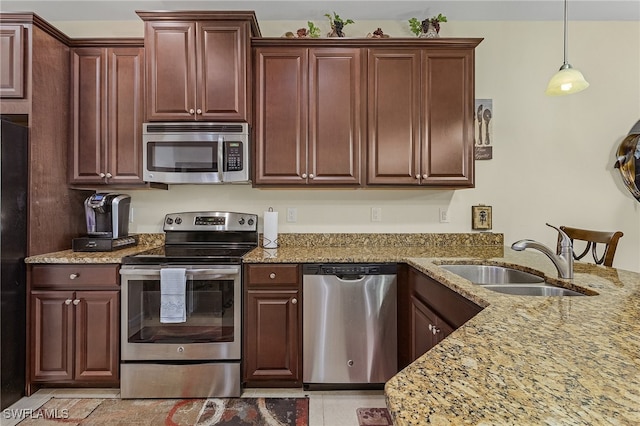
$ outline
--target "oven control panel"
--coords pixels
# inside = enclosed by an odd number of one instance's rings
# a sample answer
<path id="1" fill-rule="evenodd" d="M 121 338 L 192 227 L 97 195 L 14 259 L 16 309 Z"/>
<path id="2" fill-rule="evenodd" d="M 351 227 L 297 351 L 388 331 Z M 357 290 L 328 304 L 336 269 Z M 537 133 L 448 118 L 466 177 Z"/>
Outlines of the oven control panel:
<path id="1" fill-rule="evenodd" d="M 258 221 L 257 215 L 248 213 L 210 211 L 212 212 L 192 212 L 172 213 L 165 215 L 163 230 L 166 231 L 248 231 L 256 232 Z"/>

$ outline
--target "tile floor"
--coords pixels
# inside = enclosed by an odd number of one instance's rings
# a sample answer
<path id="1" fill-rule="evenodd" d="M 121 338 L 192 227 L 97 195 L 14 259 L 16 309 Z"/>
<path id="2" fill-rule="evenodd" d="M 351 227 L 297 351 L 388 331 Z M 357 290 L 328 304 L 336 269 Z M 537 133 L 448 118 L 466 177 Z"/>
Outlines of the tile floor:
<path id="1" fill-rule="evenodd" d="M 356 409 L 362 407 L 385 407 L 384 395 L 382 390 L 343 391 L 305 391 L 301 389 L 245 389 L 242 397 L 296 397 L 309 396 L 310 400 L 309 407 L 309 426 L 358 426 Z M 53 397 L 64 398 L 119 398 L 119 389 L 55 389 L 41 389 L 29 397 L 25 397 L 11 406 L 6 410 L 37 409 Z M 15 426 L 19 421 L 9 415 L 10 411 L 5 410 L 0 415 L 0 425 L 5 426 Z"/>

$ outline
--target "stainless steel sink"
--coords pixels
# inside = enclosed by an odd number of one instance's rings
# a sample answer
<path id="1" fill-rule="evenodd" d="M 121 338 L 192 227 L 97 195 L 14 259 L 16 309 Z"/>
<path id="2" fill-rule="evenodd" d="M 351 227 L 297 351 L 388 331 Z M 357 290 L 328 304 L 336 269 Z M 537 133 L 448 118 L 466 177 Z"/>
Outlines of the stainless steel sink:
<path id="1" fill-rule="evenodd" d="M 539 276 L 512 268 L 494 265 L 464 264 L 444 264 L 439 266 L 446 270 L 462 277 L 476 284 L 484 285 L 489 284 L 517 284 L 540 283 L 545 282 L 544 277 Z"/>
<path id="2" fill-rule="evenodd" d="M 493 291 L 512 295 L 531 296 L 585 296 L 585 294 L 568 289 L 549 285 L 539 285 L 519 284 L 517 285 L 484 285 L 483 287 Z"/>
<path id="3" fill-rule="evenodd" d="M 552 285 L 545 282 L 545 278 L 534 274 L 507 267 L 495 265 L 465 264 L 444 264 L 438 266 L 448 271 L 490 290 L 506 294 L 526 296 L 585 296 L 585 294 L 568 289 Z"/>

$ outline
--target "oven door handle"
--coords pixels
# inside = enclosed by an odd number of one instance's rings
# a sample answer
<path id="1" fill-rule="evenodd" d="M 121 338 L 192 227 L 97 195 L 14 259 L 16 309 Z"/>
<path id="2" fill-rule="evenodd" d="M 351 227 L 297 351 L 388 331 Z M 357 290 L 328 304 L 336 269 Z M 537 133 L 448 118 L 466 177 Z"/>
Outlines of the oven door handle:
<path id="1" fill-rule="evenodd" d="M 230 268 L 228 269 L 191 269 L 186 271 L 186 276 L 196 277 L 200 277 L 204 276 L 214 278 L 219 278 L 224 276 L 235 275 L 239 274 L 239 268 Z M 160 276 L 160 269 L 121 269 L 120 272 L 121 275 L 150 276 Z"/>

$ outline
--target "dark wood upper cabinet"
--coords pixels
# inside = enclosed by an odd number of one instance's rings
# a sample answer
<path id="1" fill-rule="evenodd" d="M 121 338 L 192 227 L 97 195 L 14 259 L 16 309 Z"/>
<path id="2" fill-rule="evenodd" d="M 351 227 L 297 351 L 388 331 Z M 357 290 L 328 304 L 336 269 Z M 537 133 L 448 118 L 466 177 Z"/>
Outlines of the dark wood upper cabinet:
<path id="1" fill-rule="evenodd" d="M 142 139 L 144 76 L 144 47 L 74 47 L 71 52 L 72 111 L 71 118 L 72 145 L 70 153 L 69 180 L 71 184 L 142 184 Z"/>
<path id="2" fill-rule="evenodd" d="M 23 78 L 21 97 L 1 98 L 0 103 L 0 114 L 13 116 L 18 121 L 28 124 L 28 172 L 29 190 L 26 195 L 27 229 L 27 257 L 35 255 L 70 249 L 72 239 L 86 233 L 86 228 L 82 204 L 89 193 L 69 188 L 68 164 L 69 160 L 71 112 L 70 99 L 70 39 L 64 34 L 35 14 L 0 12 L 0 29 L 10 29 L 9 33 L 3 33 L 0 49 L 1 85 L 5 88 L 6 65 L 9 74 L 16 72 L 14 82 Z M 8 47 L 21 35 L 23 49 L 18 55 L 19 47 Z"/>
<path id="3" fill-rule="evenodd" d="M 276 45 L 255 48 L 255 97 L 256 107 L 255 140 L 255 167 L 254 184 L 261 185 L 343 185 L 359 186 L 361 182 L 361 125 L 363 117 L 362 108 L 363 103 L 361 50 L 356 48 L 306 47 Z"/>
<path id="4" fill-rule="evenodd" d="M 475 93 L 474 88 L 474 49 L 464 49 L 422 50 L 422 78 L 423 122 L 421 127 L 423 152 L 421 158 L 422 185 L 474 187 L 474 113 L 473 109 Z"/>
<path id="5" fill-rule="evenodd" d="M 25 60 L 26 56 L 25 47 L 25 39 L 26 31 L 23 25 L 2 24 L 0 27 L 0 98 L 23 98 L 25 95 Z"/>
<path id="6" fill-rule="evenodd" d="M 420 173 L 421 138 L 420 134 L 421 122 L 421 94 L 420 90 L 421 72 L 421 58 L 420 51 L 416 49 L 405 50 L 391 49 L 369 49 L 368 54 L 368 101 L 367 105 L 368 115 L 368 130 L 367 134 L 368 150 L 368 165 L 367 184 L 391 184 L 416 185 L 421 181 L 416 178 Z"/>
<path id="7" fill-rule="evenodd" d="M 472 187 L 474 183 L 474 143 L 473 116 L 474 94 L 474 47 L 438 48 L 423 47 L 412 49 L 391 49 L 373 48 L 368 50 L 368 170 L 367 183 L 371 185 L 415 185 L 457 187 Z"/>
<path id="8" fill-rule="evenodd" d="M 462 188 L 474 186 L 474 49 L 483 39 L 285 39 L 263 39 L 252 39 L 255 67 L 255 125 L 254 186 L 273 186 L 312 185 L 370 187 L 398 186 Z"/>
<path id="9" fill-rule="evenodd" d="M 251 102 L 249 70 L 250 66 L 250 37 L 260 34 L 253 12 L 137 12 L 145 22 L 146 74 L 146 118 L 150 121 L 187 121 L 198 120 L 221 121 L 250 121 L 250 107 Z"/>

